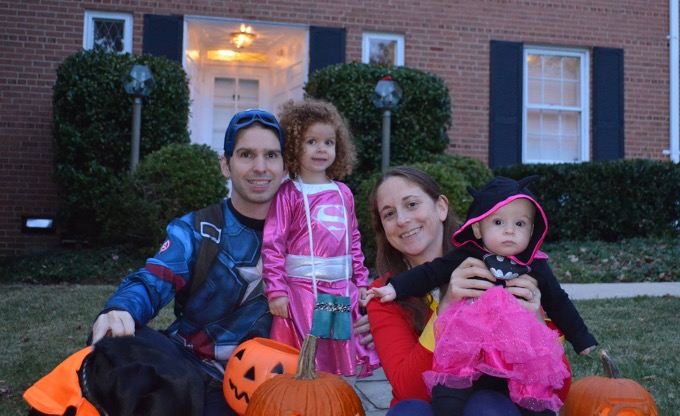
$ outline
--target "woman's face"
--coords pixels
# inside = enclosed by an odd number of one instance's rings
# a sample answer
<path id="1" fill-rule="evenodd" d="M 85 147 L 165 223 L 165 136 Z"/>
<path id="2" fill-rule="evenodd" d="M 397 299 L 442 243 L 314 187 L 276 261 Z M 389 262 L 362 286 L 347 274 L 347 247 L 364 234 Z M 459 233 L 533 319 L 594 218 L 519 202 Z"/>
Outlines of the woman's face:
<path id="1" fill-rule="evenodd" d="M 442 245 L 444 228 L 443 223 L 448 213 L 448 202 L 445 196 L 441 196 L 435 201 L 417 185 L 400 177 L 390 177 L 381 184 L 376 193 L 376 198 L 378 213 L 385 231 L 385 235 L 390 245 L 403 254 L 413 267 L 443 255 Z"/>

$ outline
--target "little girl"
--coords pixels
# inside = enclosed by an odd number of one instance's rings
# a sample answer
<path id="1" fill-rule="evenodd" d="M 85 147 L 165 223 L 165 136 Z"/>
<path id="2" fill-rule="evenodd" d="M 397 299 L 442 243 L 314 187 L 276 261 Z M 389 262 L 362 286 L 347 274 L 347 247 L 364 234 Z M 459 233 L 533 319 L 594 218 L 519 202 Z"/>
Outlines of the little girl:
<path id="1" fill-rule="evenodd" d="M 298 103 L 290 102 L 283 105 L 279 118 L 285 137 L 284 160 L 290 176 L 281 186 L 271 205 L 265 223 L 262 253 L 264 279 L 271 312 L 274 316 L 270 338 L 300 349 L 305 336 L 310 333 L 319 337 L 316 355 L 316 366 L 318 370 L 345 376 L 356 375 L 358 363 L 362 367 L 359 377 L 368 376 L 379 364 L 376 353 L 359 344 L 360 336 L 352 334 L 352 323 L 360 318 L 358 299 L 364 297 L 368 284 L 368 273 L 361 248 L 353 195 L 347 185 L 333 180 L 349 175 L 356 159 L 356 153 L 347 124 L 334 106 L 324 101 L 308 99 Z"/>

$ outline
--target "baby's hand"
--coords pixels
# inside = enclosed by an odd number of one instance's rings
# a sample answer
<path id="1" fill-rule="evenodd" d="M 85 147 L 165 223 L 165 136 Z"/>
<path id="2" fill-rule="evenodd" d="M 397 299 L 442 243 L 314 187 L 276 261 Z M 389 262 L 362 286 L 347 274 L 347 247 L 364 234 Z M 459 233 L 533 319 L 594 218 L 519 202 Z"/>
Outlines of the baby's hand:
<path id="1" fill-rule="evenodd" d="M 272 315 L 288 319 L 288 306 L 289 300 L 287 296 L 279 297 L 269 300 L 269 308 Z"/>
<path id="2" fill-rule="evenodd" d="M 366 302 L 375 297 L 379 299 L 383 302 L 393 301 L 396 297 L 396 292 L 394 288 L 390 283 L 382 287 L 375 287 L 368 290 L 366 297 Z"/>
<path id="3" fill-rule="evenodd" d="M 582 356 L 586 356 L 588 355 L 597 348 L 596 344 L 585 349 L 578 354 Z"/>

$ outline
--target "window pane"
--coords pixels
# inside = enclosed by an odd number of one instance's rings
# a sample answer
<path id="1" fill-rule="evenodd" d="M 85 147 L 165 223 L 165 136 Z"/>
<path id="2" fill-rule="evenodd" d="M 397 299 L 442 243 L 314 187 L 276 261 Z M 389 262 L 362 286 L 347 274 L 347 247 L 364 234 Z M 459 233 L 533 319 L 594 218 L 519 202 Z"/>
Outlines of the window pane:
<path id="1" fill-rule="evenodd" d="M 542 104 L 553 105 L 562 105 L 562 95 L 561 90 L 562 84 L 559 80 L 553 79 L 546 79 L 544 83 L 544 88 Z"/>
<path id="2" fill-rule="evenodd" d="M 578 112 L 566 111 L 536 110 L 527 110 L 527 143 L 526 156 L 530 161 L 541 160 L 556 162 L 571 162 L 579 160 L 579 130 L 580 118 Z"/>
<path id="3" fill-rule="evenodd" d="M 580 99 L 580 84 L 576 81 L 565 81 L 562 87 L 563 91 L 562 104 L 566 106 L 571 106 L 575 107 L 579 105 Z"/>
<path id="4" fill-rule="evenodd" d="M 561 58 L 557 56 L 549 56 L 543 55 L 543 76 L 547 78 L 555 78 L 560 79 L 562 76 L 562 68 Z"/>
<path id="5" fill-rule="evenodd" d="M 94 19 L 94 49 L 117 53 L 123 52 L 124 48 L 124 33 L 125 23 L 123 20 L 101 19 Z"/>
<path id="6" fill-rule="evenodd" d="M 396 61 L 396 49 L 397 43 L 396 41 L 375 39 L 370 39 L 370 52 L 369 63 L 374 64 L 385 64 L 394 65 Z"/>
<path id="7" fill-rule="evenodd" d="M 566 80 L 580 81 L 580 59 L 576 57 L 562 57 L 563 63 L 563 78 Z"/>
<path id="8" fill-rule="evenodd" d="M 528 74 L 529 78 L 534 78 L 542 76 L 542 71 L 541 67 L 542 65 L 541 56 L 537 55 L 529 54 L 527 57 L 527 62 Z"/>
<path id="9" fill-rule="evenodd" d="M 540 79 L 531 79 L 531 77 L 528 81 L 528 95 L 527 99 L 529 104 L 542 104 L 542 83 Z"/>
<path id="10" fill-rule="evenodd" d="M 562 111 L 562 119 L 561 126 L 563 134 L 573 136 L 577 136 L 580 128 L 579 117 L 578 113 L 574 112 Z"/>

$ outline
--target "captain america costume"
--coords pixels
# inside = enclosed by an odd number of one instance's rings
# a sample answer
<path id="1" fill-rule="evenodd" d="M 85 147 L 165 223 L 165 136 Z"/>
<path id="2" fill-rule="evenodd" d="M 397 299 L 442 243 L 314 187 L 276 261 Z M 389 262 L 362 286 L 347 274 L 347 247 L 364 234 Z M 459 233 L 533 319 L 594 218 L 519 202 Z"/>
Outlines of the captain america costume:
<path id="1" fill-rule="evenodd" d="M 124 310 L 130 313 L 134 319 L 137 327 L 144 327 L 170 301 L 175 300 L 175 320 L 164 332 L 171 339 L 194 353 L 186 356 L 193 358 L 208 374 L 222 381 L 224 365 L 233 351 L 241 342 L 254 337 L 268 337 L 272 319 L 264 292 L 264 286 L 261 275 L 260 254 L 264 221 L 244 217 L 234 210 L 229 199 L 221 203 L 225 219 L 219 243 L 220 249 L 207 274 L 204 283 L 186 300 L 193 269 L 203 238 L 194 225 L 194 216 L 193 212 L 171 222 L 167 228 L 167 238 L 156 255 L 148 259 L 145 267 L 127 276 L 108 301 L 100 314 L 113 310 Z"/>

